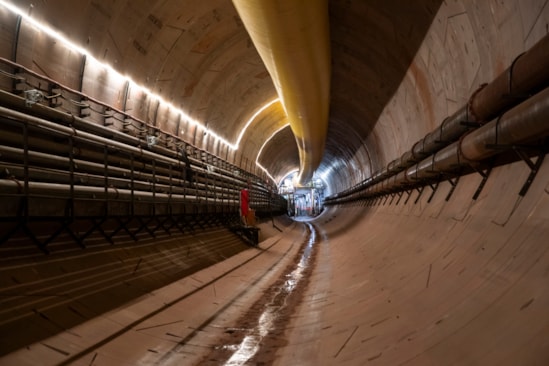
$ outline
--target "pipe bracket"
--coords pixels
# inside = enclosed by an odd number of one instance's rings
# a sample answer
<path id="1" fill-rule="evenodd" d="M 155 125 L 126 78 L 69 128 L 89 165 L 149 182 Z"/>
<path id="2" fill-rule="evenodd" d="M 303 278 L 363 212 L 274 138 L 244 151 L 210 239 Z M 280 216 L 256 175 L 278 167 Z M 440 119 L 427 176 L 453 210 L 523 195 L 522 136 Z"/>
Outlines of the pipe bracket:
<path id="1" fill-rule="evenodd" d="M 524 95 L 518 94 L 514 94 L 513 91 L 513 74 L 515 65 L 519 58 L 523 56 L 526 52 L 523 52 L 518 55 L 515 58 L 512 62 L 508 70 L 508 89 L 509 93 L 508 94 L 504 94 L 503 97 L 510 98 L 515 98 L 520 100 L 529 98 L 531 95 L 526 94 Z"/>
<path id="2" fill-rule="evenodd" d="M 445 201 L 449 201 L 455 190 L 459 181 L 460 177 L 459 175 L 454 179 L 448 179 L 449 184 L 450 182 L 451 187 L 450 191 L 448 193 L 445 199 Z"/>
<path id="3" fill-rule="evenodd" d="M 475 193 L 472 198 L 472 199 L 476 201 L 477 200 L 485 185 L 489 177 L 493 167 L 494 166 L 490 165 L 485 169 L 478 169 L 474 168 L 478 174 L 479 173 L 482 177 L 482 180 L 479 185 Z"/>
<path id="4" fill-rule="evenodd" d="M 473 166 L 477 163 L 475 160 L 469 158 L 463 153 L 462 146 L 463 140 L 468 136 L 471 131 L 464 133 L 459 139 L 457 143 L 457 162 L 454 166 L 454 168 L 457 168 L 462 166 L 466 164 Z"/>
<path id="5" fill-rule="evenodd" d="M 531 170 L 529 175 L 526 181 L 521 189 L 519 193 L 520 196 L 525 196 L 534 180 L 544 159 L 545 155 L 545 152 L 538 156 L 535 163 L 532 163 L 530 159 L 524 159 L 525 162 L 527 162 Z"/>
<path id="6" fill-rule="evenodd" d="M 418 195 L 414 202 L 414 204 L 417 204 L 419 201 L 424 191 L 425 187 L 426 186 L 421 186 L 423 187 L 416 187 L 415 190 L 417 190 L 419 194 Z"/>
<path id="7" fill-rule="evenodd" d="M 473 122 L 474 121 L 480 122 L 478 117 L 475 113 L 473 106 L 473 102 L 476 95 L 488 85 L 487 83 L 482 83 L 475 91 L 471 96 L 467 104 L 467 108 L 468 112 L 472 118 Z"/>
<path id="8" fill-rule="evenodd" d="M 16 184 L 18 188 L 18 194 L 22 194 L 24 190 L 24 187 L 22 183 L 14 177 L 12 176 L 11 176 L 7 179 L 14 181 Z"/>
<path id="9" fill-rule="evenodd" d="M 530 173 L 526 181 L 518 194 L 522 197 L 525 196 L 534 180 L 539 170 L 547 152 L 547 144 L 544 146 L 540 146 L 538 149 L 538 153 L 537 158 L 535 162 L 532 161 L 528 153 L 526 153 L 526 150 L 514 147 L 513 149 L 518 156 L 527 164 L 530 169 Z"/>
<path id="10" fill-rule="evenodd" d="M 432 192 L 427 201 L 427 203 L 430 203 L 432 200 L 436 192 L 437 191 L 440 184 L 440 181 L 438 181 L 434 184 L 429 184 L 429 186 L 432 190 Z"/>

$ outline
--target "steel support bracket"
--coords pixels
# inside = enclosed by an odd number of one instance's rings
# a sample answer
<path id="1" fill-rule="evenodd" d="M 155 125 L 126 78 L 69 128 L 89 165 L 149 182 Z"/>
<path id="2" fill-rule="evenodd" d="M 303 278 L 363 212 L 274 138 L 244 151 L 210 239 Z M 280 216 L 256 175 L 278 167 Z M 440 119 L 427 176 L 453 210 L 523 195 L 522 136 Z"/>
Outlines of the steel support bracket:
<path id="1" fill-rule="evenodd" d="M 419 188 L 415 188 L 415 190 L 417 190 L 419 194 L 418 195 L 414 202 L 414 204 L 417 204 L 419 201 L 424 191 L 425 187 L 426 186 L 423 186 Z"/>
<path id="2" fill-rule="evenodd" d="M 455 177 L 457 178 L 452 179 L 448 179 L 448 183 L 449 182 L 451 186 L 450 190 L 447 195 L 445 199 L 445 201 L 449 201 L 455 190 L 455 188 L 456 188 L 460 178 L 460 176 Z"/>
<path id="3" fill-rule="evenodd" d="M 30 229 L 25 222 L 22 226 L 22 228 L 23 232 L 31 239 L 44 254 L 50 254 L 49 249 L 48 251 L 47 245 L 40 241 L 38 239 L 34 233 Z"/>
<path id="4" fill-rule="evenodd" d="M 537 174 L 547 152 L 547 144 L 534 146 L 528 145 L 516 145 L 494 144 L 487 144 L 486 147 L 491 149 L 512 150 L 521 160 L 527 164 L 530 169 L 530 173 L 519 193 L 520 196 L 525 196 Z M 535 156 L 537 156 L 535 162 L 531 159 L 531 154 L 527 153 L 533 151 Z"/>
<path id="5" fill-rule="evenodd" d="M 68 233 L 73 239 L 81 248 L 85 248 L 85 246 L 82 238 L 78 236 L 74 233 L 70 227 L 71 223 L 72 225 L 72 220 L 64 219 L 61 222 L 61 226 L 51 235 L 44 241 L 40 247 L 43 251 L 47 246 L 48 244 L 64 231 Z"/>
<path id="6" fill-rule="evenodd" d="M 154 232 L 149 228 L 149 224 L 153 221 L 154 217 L 150 218 L 146 220 L 139 216 L 136 216 L 137 221 L 141 224 L 140 225 L 138 229 L 134 231 L 133 235 L 134 235 L 135 238 L 141 231 L 145 230 L 151 237 L 156 238 L 156 236 Z"/>
<path id="7" fill-rule="evenodd" d="M 408 195 L 404 203 L 406 205 L 408 202 L 410 198 L 413 191 L 414 190 L 407 190 L 406 192 Z"/>
<path id="8" fill-rule="evenodd" d="M 84 240 L 90 235 L 97 230 L 112 246 L 114 243 L 112 239 L 112 238 L 107 235 L 101 226 L 107 221 L 107 217 L 106 216 L 98 219 L 94 218 L 90 218 L 90 219 L 92 223 L 92 227 L 79 238 L 83 241 Z"/>
<path id="9" fill-rule="evenodd" d="M 375 200 L 374 206 L 380 205 L 378 204 L 382 201 L 380 200 L 383 200 L 383 194 L 378 193 L 377 197 L 376 198 L 376 202 Z"/>
<path id="10" fill-rule="evenodd" d="M 161 218 L 160 216 L 156 216 L 156 215 L 152 218 L 151 222 L 156 220 L 157 224 L 152 230 L 153 233 L 156 233 L 157 230 L 161 228 L 162 229 L 169 235 L 171 236 L 171 231 L 170 233 L 169 228 L 166 228 L 165 224 L 170 220 L 170 216 L 169 215 L 165 217 Z"/>
<path id="11" fill-rule="evenodd" d="M 491 164 L 488 168 L 484 169 L 478 169 L 474 168 L 477 172 L 479 174 L 482 176 L 482 180 L 479 185 L 475 193 L 472 198 L 473 200 L 477 200 L 477 199 L 482 191 L 491 172 L 493 168 Z"/>
<path id="12" fill-rule="evenodd" d="M 440 182 L 441 181 L 438 181 L 434 184 L 429 184 L 429 186 L 432 190 L 432 192 L 427 201 L 427 203 L 430 203 L 432 200 L 439 186 Z"/>
<path id="13" fill-rule="evenodd" d="M 391 193 L 390 196 L 391 194 L 391 199 L 389 203 L 390 206 L 392 204 L 394 199 L 397 194 L 395 193 Z"/>
<path id="14" fill-rule="evenodd" d="M 522 149 L 513 149 L 522 160 L 527 164 L 530 169 L 530 173 L 526 181 L 521 189 L 519 193 L 520 196 L 525 196 L 534 180 L 542 164 L 545 157 L 546 153 L 545 149 L 540 149 L 535 162 L 533 162 L 528 154 Z"/>
<path id="15" fill-rule="evenodd" d="M 398 205 L 402 197 L 404 192 L 401 191 L 397 193 L 398 197 L 399 197 L 396 203 L 396 205 Z"/>
<path id="16" fill-rule="evenodd" d="M 112 239 L 119 231 L 123 229 L 134 241 L 138 240 L 136 236 L 129 230 L 127 226 L 133 219 L 133 217 L 129 217 L 129 219 L 125 220 L 124 220 L 119 216 L 117 216 L 116 219 L 118 223 L 119 226 L 111 233 L 110 233 L 109 237 L 112 241 Z"/>

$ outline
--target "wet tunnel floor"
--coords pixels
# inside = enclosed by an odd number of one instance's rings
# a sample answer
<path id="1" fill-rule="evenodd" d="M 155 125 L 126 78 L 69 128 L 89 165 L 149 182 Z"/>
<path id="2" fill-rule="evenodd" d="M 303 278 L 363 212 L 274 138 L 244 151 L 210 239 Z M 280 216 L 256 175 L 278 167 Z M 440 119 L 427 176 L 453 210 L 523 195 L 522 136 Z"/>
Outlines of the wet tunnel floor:
<path id="1" fill-rule="evenodd" d="M 307 223 L 308 235 L 301 245 L 300 250 L 293 263 L 289 264 L 275 283 L 264 292 L 262 297 L 251 307 L 247 313 L 238 320 L 236 327 L 227 329 L 219 345 L 199 364 L 204 365 L 226 365 L 235 366 L 247 364 L 267 365 L 274 361 L 276 350 L 286 345 L 284 334 L 286 328 L 292 315 L 302 299 L 304 291 L 307 287 L 310 275 L 314 268 L 316 253 L 314 245 L 319 241 L 316 229 L 312 224 Z"/>
<path id="2" fill-rule="evenodd" d="M 518 192 L 522 183 L 513 169 L 499 169 L 488 183 L 488 192 L 472 203 L 471 198 L 478 186 L 478 177 L 462 177 L 450 202 L 440 192 L 429 205 L 425 194 L 418 203 L 390 204 L 377 207 L 359 206 L 331 210 L 315 221 L 316 229 L 294 221 L 285 231 L 262 242 L 260 248 L 248 249 L 98 318 L 0 358 L 0 365 L 164 365 L 297 365 L 510 365 L 549 365 L 548 308 L 549 249 L 546 244 L 549 236 L 549 192 L 547 180 L 535 180 L 530 192 L 516 205 L 516 195 L 501 195 L 504 189 Z M 309 264 L 305 270 L 300 266 L 301 260 Z M 448 191 L 451 184 L 441 186 Z"/>
<path id="3" fill-rule="evenodd" d="M 121 365 L 150 364 L 163 365 L 186 364 L 234 365 L 253 364 L 271 364 L 275 359 L 276 350 L 285 346 L 284 334 L 289 322 L 305 291 L 315 264 L 315 245 L 319 236 L 313 224 L 294 222 L 285 232 L 262 243 L 259 248 L 247 250 L 158 290 L 149 293 L 139 299 L 84 323 L 0 357 L 0 364 L 33 365 L 39 363 L 45 365 L 73 365 L 114 364 Z"/>

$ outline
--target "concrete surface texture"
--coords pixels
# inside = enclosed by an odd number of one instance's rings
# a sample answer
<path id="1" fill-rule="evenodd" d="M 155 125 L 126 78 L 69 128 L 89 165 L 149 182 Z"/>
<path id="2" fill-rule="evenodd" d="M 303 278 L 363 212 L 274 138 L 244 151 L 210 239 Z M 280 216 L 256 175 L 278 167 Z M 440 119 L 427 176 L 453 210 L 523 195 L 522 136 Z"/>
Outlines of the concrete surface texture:
<path id="1" fill-rule="evenodd" d="M 34 297 L 41 277 L 54 279 L 64 271 L 83 270 L 93 259 L 79 261 L 73 270 L 61 255 L 47 260 L 30 257 L 2 263 L 1 302 L 24 301 L 26 307 L 10 308 L 8 317 L 28 318 L 17 331 L 41 334 L 13 347 L 7 330 L 2 335 L 0 365 L 276 364 L 289 365 L 549 365 L 549 162 L 544 160 L 526 196 L 518 194 L 530 173 L 528 165 L 520 161 L 494 168 L 477 200 L 472 198 L 483 178 L 476 173 L 461 177 L 451 198 L 446 200 L 451 184 L 443 181 L 430 199 L 431 187 L 369 204 L 362 202 L 330 207 L 312 222 L 277 222 L 284 232 L 269 228 L 259 248 L 241 247 L 228 237 L 221 250 L 187 243 L 207 258 L 217 256 L 215 264 L 178 278 L 162 271 L 177 268 L 178 247 L 150 249 L 156 255 L 164 250 L 166 266 L 150 266 L 154 285 L 141 292 L 120 285 L 120 298 L 98 315 L 90 316 L 88 304 L 52 314 L 10 289 L 35 281 Z M 234 143 L 241 129 L 260 107 L 276 98 L 276 92 L 230 1 L 142 2 L 49 1 L 32 3 L 26 0 L 9 2 L 59 31 L 97 57 L 146 86 L 208 126 L 174 122 L 169 109 L 135 88 L 124 93 L 124 80 L 109 78 L 102 68 L 86 65 L 84 57 L 41 33 L 0 6 L 0 51 L 3 56 L 67 85 L 125 110 L 132 110 L 140 117 L 238 165 L 252 166 L 263 144 L 276 130 L 259 161 L 278 180 L 298 165 L 295 145 L 277 106 L 269 107 L 254 120 L 254 127 L 244 131 L 239 150 L 230 150 L 203 132 L 208 128 Z M 332 194 L 347 189 L 386 166 L 463 105 L 482 83 L 490 82 L 548 33 L 549 7 L 546 1 L 353 1 L 333 0 L 329 1 L 333 67 L 329 129 L 325 157 L 319 169 Z M 140 256 L 127 248 L 133 272 Z M 59 260 L 60 267 L 40 267 L 40 261 Z M 3 90 L 11 88 L 11 80 L 0 79 Z M 211 253 L 230 252 L 225 259 Z M 37 294 L 52 300 L 57 294 Z"/>

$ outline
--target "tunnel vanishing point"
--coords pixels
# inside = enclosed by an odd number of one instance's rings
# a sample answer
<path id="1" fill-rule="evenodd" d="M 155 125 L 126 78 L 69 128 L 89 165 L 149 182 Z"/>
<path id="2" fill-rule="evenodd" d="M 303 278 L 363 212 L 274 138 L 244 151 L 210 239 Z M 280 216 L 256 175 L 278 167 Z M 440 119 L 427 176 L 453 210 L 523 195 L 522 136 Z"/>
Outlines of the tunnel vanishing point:
<path id="1" fill-rule="evenodd" d="M 326 0 L 186 0 L 182 1 L 86 0 L 0 0 L 0 365 L 549 365 L 549 163 L 544 159 L 549 145 L 549 6 L 547 1 L 425 0 L 414 1 Z"/>

